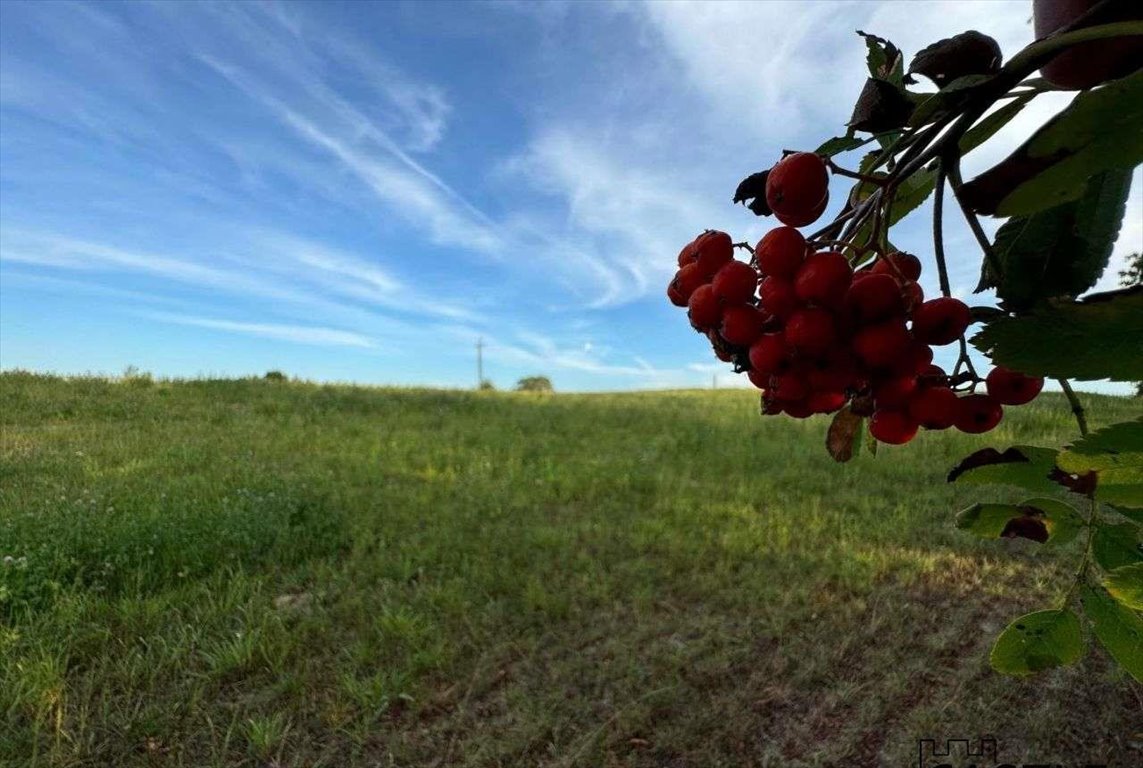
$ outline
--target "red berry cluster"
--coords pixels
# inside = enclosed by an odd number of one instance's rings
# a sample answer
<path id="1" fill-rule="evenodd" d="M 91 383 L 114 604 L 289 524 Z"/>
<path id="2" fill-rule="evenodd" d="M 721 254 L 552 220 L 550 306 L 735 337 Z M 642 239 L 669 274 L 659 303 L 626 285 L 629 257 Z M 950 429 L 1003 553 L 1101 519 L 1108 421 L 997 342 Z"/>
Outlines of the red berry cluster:
<path id="1" fill-rule="evenodd" d="M 679 269 L 667 290 L 673 304 L 687 307 L 692 327 L 708 336 L 719 359 L 736 364 L 762 392 L 762 413 L 801 417 L 837 411 L 849 402 L 854 413 L 870 417 L 870 433 L 883 443 L 902 444 L 912 440 L 920 427 L 979 433 L 995 428 L 1002 416 L 1002 405 L 1024 404 L 1038 395 L 1044 381 L 998 367 L 985 379 L 987 394 L 958 394 L 945 371 L 932 363 L 934 347 L 960 340 L 972 319 L 965 303 L 947 296 L 926 301 L 918 284 L 922 263 L 909 253 L 890 253 L 855 272 L 842 252 L 813 249 L 795 227 L 814 222 L 828 203 L 828 175 L 821 159 L 808 152 L 786 156 L 770 171 L 766 188 L 767 203 L 785 225 L 769 231 L 757 244 L 751 263 L 735 260 L 730 235 L 709 230 L 684 247 L 678 258 Z"/>

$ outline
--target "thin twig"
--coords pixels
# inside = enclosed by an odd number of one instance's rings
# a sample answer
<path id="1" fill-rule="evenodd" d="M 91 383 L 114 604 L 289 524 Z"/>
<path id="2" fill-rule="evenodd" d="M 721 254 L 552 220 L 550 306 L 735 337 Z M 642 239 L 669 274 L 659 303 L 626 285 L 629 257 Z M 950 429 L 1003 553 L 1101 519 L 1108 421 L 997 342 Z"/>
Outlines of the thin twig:
<path id="1" fill-rule="evenodd" d="M 1086 437 L 1088 434 L 1088 427 L 1086 419 L 1085 411 L 1076 394 L 1066 378 L 1060 378 L 1056 380 L 1060 385 L 1071 406 L 1072 412 L 1075 416 L 1081 435 Z"/>
<path id="2" fill-rule="evenodd" d="M 879 177 L 848 170 L 836 164 L 830 157 L 826 161 L 828 166 L 834 174 L 854 179 L 877 186 L 885 186 L 887 183 L 886 177 Z"/>
<path id="3" fill-rule="evenodd" d="M 967 222 L 983 252 L 994 282 L 999 282 L 1002 277 L 1002 270 L 997 256 L 977 216 L 967 205 L 961 197 L 962 182 L 959 165 L 959 157 L 954 154 L 947 170 L 949 183 L 955 198 Z"/>
<path id="4" fill-rule="evenodd" d="M 941 293 L 946 297 L 951 296 L 951 291 L 944 249 L 943 236 L 943 202 L 946 173 L 945 163 L 943 159 L 939 162 L 935 186 L 935 192 L 933 212 L 933 230 L 934 248 L 938 271 Z"/>

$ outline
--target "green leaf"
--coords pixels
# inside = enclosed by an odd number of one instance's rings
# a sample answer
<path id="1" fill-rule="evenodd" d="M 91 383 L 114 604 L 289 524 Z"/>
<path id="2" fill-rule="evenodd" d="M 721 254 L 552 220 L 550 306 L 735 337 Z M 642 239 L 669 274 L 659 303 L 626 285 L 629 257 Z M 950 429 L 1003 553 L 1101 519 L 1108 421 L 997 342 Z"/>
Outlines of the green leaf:
<path id="1" fill-rule="evenodd" d="M 1143 160 L 1143 71 L 1089 91 L 1080 93 L 1065 110 L 1050 120 L 1010 156 L 963 187 L 962 199 L 977 212 L 1005 216 L 1026 215 L 1076 199 L 1083 193 L 1083 181 L 1099 172 L 1115 168 L 1131 169 Z"/>
<path id="2" fill-rule="evenodd" d="M 1060 545 L 1073 540 L 1086 523 L 1078 512 L 1068 504 L 1052 499 L 1037 498 L 1024 501 L 1019 504 L 975 504 L 957 514 L 956 527 L 985 539 L 998 539 L 1002 537 L 1020 537 Z"/>
<path id="3" fill-rule="evenodd" d="M 867 139 L 858 138 L 851 135 L 840 137 L 834 137 L 822 143 L 818 148 L 814 150 L 814 154 L 821 156 L 831 156 L 856 149 L 862 146 L 866 143 Z"/>
<path id="4" fill-rule="evenodd" d="M 1109 505 L 1111 509 L 1123 516 L 1136 522 L 1143 523 L 1143 508 L 1135 509 L 1119 506 Z"/>
<path id="5" fill-rule="evenodd" d="M 1050 479 L 1049 475 L 1056 467 L 1057 452 L 1052 449 L 1030 446 L 1016 446 L 1001 454 L 997 453 L 998 460 L 965 468 L 958 466 L 950 475 L 950 481 L 972 484 L 1000 484 L 1017 486 L 1035 493 L 1054 493 L 1060 491 L 1060 486 Z M 1003 456 L 1011 456 L 1013 460 L 1005 460 Z M 968 458 L 971 460 L 981 452 Z"/>
<path id="6" fill-rule="evenodd" d="M 972 93 L 973 89 L 993 79 L 991 75 L 975 74 L 960 77 L 949 83 L 936 93 L 914 95 L 924 97 L 916 107 L 908 121 L 909 127 L 919 127 L 932 122 L 959 108 Z"/>
<path id="7" fill-rule="evenodd" d="M 919 171 L 910 176 L 898 186 L 893 198 L 893 204 L 887 224 L 891 227 L 925 202 L 934 192 L 938 169 L 934 166 Z"/>
<path id="8" fill-rule="evenodd" d="M 1118 423 L 1097 431 L 1078 441 L 1060 454 L 1057 459 L 1058 466 L 1067 473 L 1082 474 L 1093 471 L 1097 473 L 1096 499 L 1123 507 L 1143 508 L 1143 418 L 1133 421 Z"/>
<path id="9" fill-rule="evenodd" d="M 1124 523 L 1116 525 L 1098 524 L 1093 537 L 1092 552 L 1095 560 L 1103 570 L 1109 571 L 1125 566 L 1143 562 L 1143 539 L 1140 527 L 1132 523 Z"/>
<path id="10" fill-rule="evenodd" d="M 1143 618 L 1119 604 L 1104 590 L 1085 586 L 1081 594 L 1081 600 L 1086 614 L 1092 622 L 1095 636 L 1115 660 L 1137 681 L 1143 683 Z"/>
<path id="11" fill-rule="evenodd" d="M 1081 199 L 1028 216 L 1010 218 L 997 232 L 993 246 L 1002 276 L 999 280 L 986 260 L 977 292 L 989 287 L 995 287 L 1005 306 L 1016 311 L 1026 310 L 1042 299 L 1063 296 L 1074 297 L 1090 289 L 1104 272 L 1120 229 L 1132 180 L 1132 171 L 1116 169 L 1089 178 Z"/>
<path id="12" fill-rule="evenodd" d="M 1023 516 L 1024 512 L 1016 505 L 1004 504 L 987 504 L 977 503 L 963 510 L 956 515 L 956 528 L 964 530 L 984 539 L 999 539 L 1011 520 Z"/>
<path id="13" fill-rule="evenodd" d="M 858 30 L 857 34 L 864 38 L 867 46 L 867 67 L 871 77 L 887 80 L 896 86 L 904 86 L 904 62 L 902 52 L 889 40 Z"/>
<path id="14" fill-rule="evenodd" d="M 1017 619 L 1008 626 L 997 639 L 990 654 L 990 663 L 995 670 L 1005 674 L 1021 676 L 1075 663 L 1082 657 L 1084 649 L 1080 624 L 1077 615 L 1069 610 L 1046 610 L 1028 614 Z"/>
<path id="15" fill-rule="evenodd" d="M 1084 380 L 1143 381 L 1143 290 L 1130 289 L 1118 292 L 1111 298 L 1095 301 L 1091 297 L 1083 302 L 1063 302 L 1044 305 L 1023 316 L 999 318 L 988 323 L 971 341 L 976 348 L 991 358 L 994 363 L 1035 376 Z"/>
<path id="16" fill-rule="evenodd" d="M 1127 608 L 1137 611 L 1143 611 L 1143 562 L 1117 568 L 1110 572 L 1104 579 L 1104 584 L 1111 596 Z"/>
<path id="17" fill-rule="evenodd" d="M 1027 94 L 1014 99 L 985 117 L 962 136 L 958 144 L 962 155 L 967 154 L 988 140 L 1000 130 L 1017 115 L 1032 98 L 1035 94 Z"/>

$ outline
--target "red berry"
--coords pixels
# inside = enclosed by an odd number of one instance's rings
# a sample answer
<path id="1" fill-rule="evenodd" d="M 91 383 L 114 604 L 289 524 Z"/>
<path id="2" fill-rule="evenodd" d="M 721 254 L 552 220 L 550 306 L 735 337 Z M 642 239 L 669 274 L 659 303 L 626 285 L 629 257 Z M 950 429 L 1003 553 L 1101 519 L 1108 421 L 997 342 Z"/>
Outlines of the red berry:
<path id="1" fill-rule="evenodd" d="M 963 432 L 974 434 L 986 432 L 994 428 L 1001 420 L 1003 413 L 1002 405 L 993 397 L 985 394 L 974 394 L 959 398 L 954 414 L 954 423 L 957 429 Z"/>
<path id="2" fill-rule="evenodd" d="M 678 255 L 678 265 L 680 268 L 694 262 L 697 252 L 696 241 L 692 241 L 682 248 Z"/>
<path id="3" fill-rule="evenodd" d="M 693 326 L 701 330 L 708 330 L 714 328 L 719 324 L 722 313 L 722 309 L 710 285 L 706 284 L 699 287 L 692 293 L 688 303 L 688 315 Z"/>
<path id="4" fill-rule="evenodd" d="M 1042 389 L 1045 380 L 1040 377 L 1032 377 L 997 365 L 986 377 L 986 384 L 987 392 L 1003 405 L 1020 405 L 1028 403 L 1036 397 Z"/>
<path id="5" fill-rule="evenodd" d="M 886 273 L 896 278 L 900 283 L 904 280 L 915 281 L 919 279 L 922 271 L 922 264 L 916 256 L 907 253 L 893 252 L 878 260 L 873 266 L 871 272 L 876 273 Z"/>
<path id="6" fill-rule="evenodd" d="M 785 156 L 769 171 L 766 183 L 766 202 L 775 215 L 785 215 L 800 219 L 819 207 L 828 193 L 829 175 L 824 161 L 814 153 L 800 152 Z"/>
<path id="7" fill-rule="evenodd" d="M 681 268 L 676 274 L 671 285 L 674 286 L 677 292 L 683 299 L 685 304 L 696 289 L 709 281 L 707 277 L 701 271 L 697 264 L 692 263 Z"/>
<path id="8" fill-rule="evenodd" d="M 804 227 L 816 221 L 822 214 L 828 205 L 829 200 L 828 189 L 826 194 L 815 208 L 803 213 L 779 212 L 775 212 L 775 217 L 785 225 L 793 227 Z"/>
<path id="9" fill-rule="evenodd" d="M 810 417 L 814 412 L 806 400 L 799 400 L 795 401 L 782 401 L 781 406 L 785 413 L 793 418 L 800 419 L 804 419 Z"/>
<path id="10" fill-rule="evenodd" d="M 901 285 L 901 296 L 906 312 L 911 312 L 924 301 L 924 292 L 921 286 L 917 282 L 908 281 Z"/>
<path id="11" fill-rule="evenodd" d="M 724 304 L 743 304 L 753 297 L 758 281 L 758 274 L 751 266 L 739 261 L 732 260 L 723 266 L 713 278 L 712 287 L 715 294 Z"/>
<path id="12" fill-rule="evenodd" d="M 786 323 L 785 336 L 787 343 L 799 353 L 813 354 L 824 352 L 836 342 L 837 334 L 833 318 L 830 313 L 821 309 L 810 308 L 796 310 Z"/>
<path id="13" fill-rule="evenodd" d="M 795 280 L 795 291 L 800 300 L 830 307 L 837 306 L 843 300 L 852 280 L 852 270 L 847 259 L 842 254 L 835 252 L 824 252 L 809 255 L 798 271 Z"/>
<path id="14" fill-rule="evenodd" d="M 917 378 L 911 374 L 904 376 L 897 376 L 879 381 L 874 387 L 873 393 L 877 409 L 888 407 L 904 407 L 917 387 Z"/>
<path id="15" fill-rule="evenodd" d="M 918 424 L 907 413 L 897 410 L 879 410 L 875 411 L 870 421 L 869 429 L 874 438 L 882 442 L 890 444 L 904 444 L 913 439 L 918 429 Z"/>
<path id="16" fill-rule="evenodd" d="M 947 374 L 944 369 L 931 363 L 918 373 L 918 386 L 923 388 L 928 387 L 943 386 L 947 384 Z"/>
<path id="17" fill-rule="evenodd" d="M 761 238 L 756 247 L 754 255 L 762 275 L 786 278 L 793 278 L 806 255 L 806 246 L 804 237 L 796 228 L 786 226 L 773 229 Z"/>
<path id="18" fill-rule="evenodd" d="M 784 402 L 802 401 L 810 392 L 810 388 L 804 376 L 797 372 L 791 371 L 773 377 L 774 391 L 774 396 Z"/>
<path id="19" fill-rule="evenodd" d="M 926 344 L 913 341 L 903 355 L 889 367 L 894 373 L 900 375 L 921 375 L 929 366 L 933 358 L 932 349 Z"/>
<path id="20" fill-rule="evenodd" d="M 916 339 L 927 344 L 942 345 L 951 343 L 963 335 L 971 320 L 968 307 L 960 300 L 948 297 L 941 297 L 923 303 L 913 310 L 912 318 L 913 322 L 912 331 Z"/>
<path id="21" fill-rule="evenodd" d="M 851 387 L 857 377 L 856 362 L 848 350 L 835 348 L 822 357 L 811 361 L 808 365 L 807 379 L 812 389 L 816 391 L 843 391 Z"/>
<path id="22" fill-rule="evenodd" d="M 762 333 L 763 316 L 755 307 L 748 305 L 737 305 L 728 307 L 723 311 L 719 333 L 721 337 L 731 344 L 738 346 L 750 346 Z"/>
<path id="23" fill-rule="evenodd" d="M 709 278 L 714 276 L 722 266 L 733 259 L 733 245 L 731 237 L 726 232 L 710 231 L 700 236 L 696 241 L 696 262 L 702 273 Z"/>
<path id="24" fill-rule="evenodd" d="M 955 392 L 946 386 L 932 386 L 918 389 L 913 395 L 908 404 L 908 411 L 911 417 L 926 429 L 946 429 L 954 425 L 959 399 Z"/>
<path id="25" fill-rule="evenodd" d="M 867 365 L 873 368 L 887 367 L 908 353 L 912 341 L 902 319 L 894 319 L 864 328 L 857 333 L 852 342 L 853 349 L 859 358 Z"/>
<path id="26" fill-rule="evenodd" d="M 767 389 L 769 385 L 769 375 L 756 370 L 749 370 L 747 373 L 747 377 L 754 386 L 760 389 Z"/>
<path id="27" fill-rule="evenodd" d="M 793 283 L 789 280 L 775 276 L 768 276 L 759 285 L 760 306 L 763 311 L 785 321 L 798 308 L 799 304 Z"/>
<path id="28" fill-rule="evenodd" d="M 843 392 L 837 391 L 815 391 L 809 395 L 806 401 L 807 406 L 815 413 L 831 413 L 838 410 L 845 404 L 847 397 Z"/>
<path id="29" fill-rule="evenodd" d="M 749 359 L 752 370 L 767 374 L 784 372 L 789 363 L 789 349 L 781 333 L 770 333 L 762 335 L 749 349 Z"/>
<path id="30" fill-rule="evenodd" d="M 678 290 L 673 281 L 668 285 L 667 291 L 667 295 L 672 304 L 679 307 L 687 307 L 688 299 L 683 296 Z"/>
<path id="31" fill-rule="evenodd" d="M 889 318 L 904 311 L 904 302 L 901 295 L 901 288 L 890 275 L 867 273 L 861 279 L 855 277 L 845 297 L 844 306 L 847 317 L 856 324 L 865 324 Z"/>

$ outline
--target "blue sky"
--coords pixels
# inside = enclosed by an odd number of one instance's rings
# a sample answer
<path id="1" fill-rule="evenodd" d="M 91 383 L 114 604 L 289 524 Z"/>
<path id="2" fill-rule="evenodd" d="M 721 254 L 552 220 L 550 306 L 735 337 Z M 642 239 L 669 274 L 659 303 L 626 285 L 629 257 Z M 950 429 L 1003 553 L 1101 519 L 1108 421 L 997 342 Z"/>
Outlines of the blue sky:
<path id="1" fill-rule="evenodd" d="M 721 228 L 753 242 L 772 225 L 728 201 L 739 178 L 776 160 L 782 148 L 808 149 L 841 130 L 865 75 L 859 28 L 890 37 L 910 55 L 926 43 L 972 27 L 993 35 L 1009 54 L 1031 39 L 1029 2 L 552 3 L 0 3 L 0 366 L 70 373 L 120 373 L 128 364 L 164 376 L 247 375 L 278 369 L 307 379 L 470 387 L 475 377 L 474 344 L 484 337 L 486 375 L 503 388 L 525 375 L 546 374 L 564 391 L 680 386 L 741 385 L 663 296 L 679 248 L 705 227 Z M 966 164 L 967 176 L 1005 155 L 1020 137 L 1069 100 L 1058 96 L 1035 104 Z M 955 293 L 968 295 L 981 260 L 966 229 L 951 215 L 947 238 Z M 1137 175 L 1114 263 L 1143 242 L 1143 183 Z M 923 208 L 893 238 L 931 263 L 929 224 Z"/>

